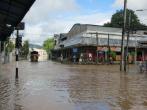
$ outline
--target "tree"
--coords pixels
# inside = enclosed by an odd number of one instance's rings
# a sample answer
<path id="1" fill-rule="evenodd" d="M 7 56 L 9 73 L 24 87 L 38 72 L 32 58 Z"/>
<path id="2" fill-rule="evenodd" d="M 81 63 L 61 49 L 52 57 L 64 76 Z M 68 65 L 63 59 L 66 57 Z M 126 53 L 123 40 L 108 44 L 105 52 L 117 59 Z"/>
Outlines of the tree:
<path id="1" fill-rule="evenodd" d="M 7 39 L 4 44 L 3 46 L 5 46 L 2 48 L 5 48 L 5 54 L 4 59 L 4 63 L 8 63 L 10 61 L 9 57 L 10 58 L 9 54 L 13 51 L 15 46 L 14 46 L 13 42 L 8 39 Z"/>
<path id="2" fill-rule="evenodd" d="M 43 44 L 43 48 L 45 49 L 48 54 L 50 54 L 52 48 L 53 50 L 54 47 L 54 43 L 55 45 L 54 40 L 53 38 L 49 38 L 45 40 Z"/>
<path id="3" fill-rule="evenodd" d="M 13 51 L 15 46 L 14 45 L 12 41 L 8 40 L 7 39 L 5 46 L 6 44 L 5 53 L 7 55 Z"/>
<path id="4" fill-rule="evenodd" d="M 21 56 L 27 59 L 27 57 L 29 53 L 29 41 L 27 40 L 25 41 L 24 42 L 24 43 L 21 49 Z"/>
<path id="5" fill-rule="evenodd" d="M 141 23 L 140 22 L 139 18 L 138 17 L 133 10 L 127 9 L 127 12 L 126 17 L 127 15 L 126 19 L 127 17 L 126 22 L 126 26 L 128 29 L 129 25 L 129 17 L 131 13 L 131 23 L 130 21 L 131 25 L 131 29 L 134 30 L 145 29 L 146 27 L 147 26 Z M 111 27 L 122 28 L 123 26 L 123 10 L 120 10 L 116 11 L 116 13 L 112 15 L 111 22 L 105 23 L 104 26 L 107 27 Z"/>

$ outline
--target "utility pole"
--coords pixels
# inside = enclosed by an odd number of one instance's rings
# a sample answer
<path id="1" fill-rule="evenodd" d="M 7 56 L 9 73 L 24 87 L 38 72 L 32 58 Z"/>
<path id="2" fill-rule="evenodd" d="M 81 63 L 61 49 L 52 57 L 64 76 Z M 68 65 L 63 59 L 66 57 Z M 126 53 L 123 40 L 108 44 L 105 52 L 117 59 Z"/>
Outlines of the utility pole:
<path id="1" fill-rule="evenodd" d="M 122 34 L 121 47 L 121 59 L 120 66 L 120 70 L 121 72 L 124 66 L 124 41 L 126 28 L 126 14 L 127 4 L 127 0 L 124 0 L 124 7 L 123 18 L 124 16 L 123 21 L 123 25 Z"/>
<path id="2" fill-rule="evenodd" d="M 132 13 L 130 11 L 129 16 L 129 24 L 128 22 L 129 25 L 128 26 L 127 39 L 126 49 L 125 54 L 125 60 L 124 64 L 125 62 L 124 69 L 126 72 L 127 70 L 127 65 L 129 64 L 128 59 L 129 55 L 128 57 L 128 48 L 130 35 L 131 27 L 131 23 L 132 19 L 131 21 L 132 17 Z"/>
<path id="3" fill-rule="evenodd" d="M 138 36 L 135 36 L 135 64 L 137 64 L 137 38 L 136 37 Z"/>
<path id="4" fill-rule="evenodd" d="M 90 36 L 94 35 L 92 34 L 96 35 L 96 53 L 97 57 L 96 62 L 98 65 L 98 58 L 99 54 L 97 49 L 99 45 L 99 37 L 97 36 L 101 33 L 95 32 L 97 33 L 87 33 L 92 35 Z"/>
<path id="5" fill-rule="evenodd" d="M 4 62 L 3 62 L 5 65 L 6 61 L 6 41 L 2 42 L 4 43 Z"/>
<path id="6" fill-rule="evenodd" d="M 108 56 L 107 54 L 108 60 L 108 64 L 110 64 L 110 40 L 109 42 L 110 38 L 110 35 L 108 33 L 108 48 L 107 46 L 108 50 Z"/>
<path id="7" fill-rule="evenodd" d="M 0 68 L 1 66 L 1 40 L 0 42 Z M 1 71 L 1 67 L 0 69 Z"/>
<path id="8" fill-rule="evenodd" d="M 98 34 L 97 32 L 96 35 L 97 47 L 98 48 L 99 43 Z M 97 49 L 96 53 L 97 51 L 97 61 L 96 59 L 97 62 L 96 63 L 98 64 L 98 58 L 99 54 Z"/>
<path id="9" fill-rule="evenodd" d="M 137 64 L 137 38 L 136 37 L 138 36 L 135 36 L 135 64 Z M 147 9 L 137 9 L 139 10 L 134 10 L 137 12 L 147 11 Z M 143 55 L 143 57 L 144 57 L 144 56 Z"/>

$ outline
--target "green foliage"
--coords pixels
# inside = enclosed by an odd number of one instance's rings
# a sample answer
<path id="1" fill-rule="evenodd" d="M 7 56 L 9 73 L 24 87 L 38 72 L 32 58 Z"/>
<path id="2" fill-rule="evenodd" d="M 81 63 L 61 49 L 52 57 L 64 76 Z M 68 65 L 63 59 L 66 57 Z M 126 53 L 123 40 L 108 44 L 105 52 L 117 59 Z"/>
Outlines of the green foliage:
<path id="1" fill-rule="evenodd" d="M 104 24 L 104 27 L 112 27 L 111 23 L 109 22 L 108 22 Z"/>
<path id="2" fill-rule="evenodd" d="M 116 57 L 116 52 L 112 51 L 110 51 L 110 57 L 111 55 L 114 60 Z"/>
<path id="3" fill-rule="evenodd" d="M 27 57 L 29 53 L 29 41 L 27 40 L 25 41 L 24 42 L 24 43 L 21 49 L 21 56 L 27 58 Z"/>
<path id="4" fill-rule="evenodd" d="M 133 10 L 127 9 L 126 16 L 126 26 L 128 29 L 129 25 L 129 17 L 131 13 L 131 29 L 135 30 L 138 29 L 144 29 L 146 26 L 145 25 L 140 23 L 140 21 L 138 17 Z M 114 14 L 112 15 L 111 22 L 106 23 L 103 25 L 107 27 L 111 27 L 122 28 L 123 26 L 123 10 L 119 10 Z"/>
<path id="5" fill-rule="evenodd" d="M 5 50 L 5 54 L 7 55 L 11 52 L 13 51 L 15 46 L 14 47 L 13 41 L 12 43 L 9 39 L 8 41 L 6 41 L 5 47 L 6 45 Z"/>
<path id="6" fill-rule="evenodd" d="M 114 60 L 116 57 L 116 52 L 109 50 L 111 51 L 107 51 L 108 56 L 109 54 Z"/>
<path id="7" fill-rule="evenodd" d="M 45 40 L 43 44 L 43 48 L 45 49 L 48 54 L 50 54 L 51 49 L 55 48 L 54 47 L 54 39 L 53 38 L 49 38 Z"/>
<path id="8" fill-rule="evenodd" d="M 135 52 L 133 51 L 131 52 L 130 53 L 131 56 L 135 56 Z"/>

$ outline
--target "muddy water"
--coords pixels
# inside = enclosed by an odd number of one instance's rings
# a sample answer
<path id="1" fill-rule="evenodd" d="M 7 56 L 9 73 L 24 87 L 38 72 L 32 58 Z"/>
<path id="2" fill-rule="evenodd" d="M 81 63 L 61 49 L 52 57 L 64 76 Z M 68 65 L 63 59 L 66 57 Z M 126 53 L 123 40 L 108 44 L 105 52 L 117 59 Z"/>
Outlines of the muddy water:
<path id="1" fill-rule="evenodd" d="M 35 63 L 25 62 L 21 62 L 19 72 L 19 79 L 15 81 L 14 64 L 9 64 L 1 66 L 0 79 L 0 110 L 147 110 L 147 74 L 143 73 L 141 74 L 133 71 L 135 71 L 133 66 L 130 70 L 134 70 L 129 73 L 119 73 L 119 66 L 113 65 L 115 66 L 106 65 L 106 66 L 74 65 L 62 65 L 57 63 L 51 62 L 43 62 Z"/>

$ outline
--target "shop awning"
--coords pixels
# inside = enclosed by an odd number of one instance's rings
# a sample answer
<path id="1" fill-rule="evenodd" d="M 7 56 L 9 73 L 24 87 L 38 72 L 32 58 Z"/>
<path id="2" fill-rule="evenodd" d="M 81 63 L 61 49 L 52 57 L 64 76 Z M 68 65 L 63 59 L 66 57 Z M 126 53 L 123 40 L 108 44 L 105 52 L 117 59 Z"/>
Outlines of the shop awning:
<path id="1" fill-rule="evenodd" d="M 2 41 L 6 40 L 6 38 L 10 36 L 14 29 L 14 27 L 15 27 L 19 24 L 30 8 L 35 1 L 36 0 L 0 0 L 0 40 Z"/>

